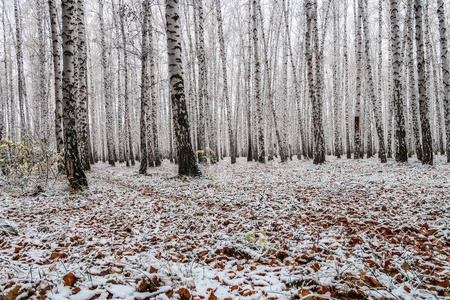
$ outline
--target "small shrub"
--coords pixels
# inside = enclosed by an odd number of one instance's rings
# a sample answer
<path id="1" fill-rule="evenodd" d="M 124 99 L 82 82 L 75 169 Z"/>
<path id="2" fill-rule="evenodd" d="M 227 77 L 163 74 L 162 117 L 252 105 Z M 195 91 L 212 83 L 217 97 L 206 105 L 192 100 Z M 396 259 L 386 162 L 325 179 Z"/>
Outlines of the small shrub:
<path id="1" fill-rule="evenodd" d="M 6 185 L 19 186 L 24 188 L 31 185 L 36 186 L 48 185 L 49 181 L 56 179 L 62 167 L 61 163 L 62 159 L 62 154 L 53 149 L 46 143 L 35 141 L 30 137 L 26 136 L 18 143 L 5 140 L 0 140 L 0 185 Z"/>

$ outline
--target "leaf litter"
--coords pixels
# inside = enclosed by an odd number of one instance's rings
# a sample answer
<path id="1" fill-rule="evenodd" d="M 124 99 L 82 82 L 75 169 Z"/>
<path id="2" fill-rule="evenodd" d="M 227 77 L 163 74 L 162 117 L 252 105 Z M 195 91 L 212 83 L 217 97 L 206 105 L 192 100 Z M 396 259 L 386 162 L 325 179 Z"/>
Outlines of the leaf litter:
<path id="1" fill-rule="evenodd" d="M 96 164 L 88 174 L 90 190 L 74 194 L 64 185 L 37 195 L 23 195 L 11 192 L 0 196 L 0 275 L 0 291 L 7 300 L 29 297 L 36 299 L 366 299 L 448 299 L 450 295 L 450 232 L 449 165 L 444 163 L 444 157 L 437 157 L 436 167 L 423 166 L 417 160 L 406 164 L 389 163 L 382 165 L 375 159 L 359 160 L 333 159 L 321 166 L 315 166 L 309 161 L 272 162 L 262 165 L 239 159 L 235 166 L 226 161 L 203 167 L 203 178 L 176 177 L 176 166 L 165 162 L 162 167 L 150 169 L 147 175 L 138 175 L 138 166 L 131 167 Z"/>

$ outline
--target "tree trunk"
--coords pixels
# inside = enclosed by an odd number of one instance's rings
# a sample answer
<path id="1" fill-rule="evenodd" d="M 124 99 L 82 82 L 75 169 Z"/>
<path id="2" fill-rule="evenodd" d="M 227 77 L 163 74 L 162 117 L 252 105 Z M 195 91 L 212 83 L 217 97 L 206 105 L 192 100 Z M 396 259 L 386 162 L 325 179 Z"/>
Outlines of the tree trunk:
<path id="1" fill-rule="evenodd" d="M 363 27 L 365 42 L 365 49 L 366 69 L 368 84 L 368 88 L 369 96 L 371 100 L 371 104 L 373 108 L 376 129 L 378 137 L 379 145 L 379 158 L 382 163 L 386 163 L 387 161 L 384 140 L 384 132 L 383 128 L 381 112 L 380 103 L 376 98 L 375 88 L 374 81 L 374 77 L 370 55 L 370 45 L 368 25 L 367 6 L 363 12 L 363 5 L 362 1 L 364 0 L 359 0 L 360 13 L 363 19 Z M 369 139 L 369 143 L 371 147 L 371 139 Z M 366 1 L 363 2 L 367 3 Z M 368 103 L 365 104 L 368 105 Z"/>
<path id="2" fill-rule="evenodd" d="M 154 31 L 152 23 L 152 12 L 150 4 L 148 5 L 149 19 L 148 23 L 149 41 L 149 48 L 150 74 L 150 88 L 151 86 L 150 95 L 150 99 L 149 106 L 151 106 L 151 124 L 153 142 L 153 149 L 154 165 L 159 167 L 162 163 L 162 160 L 159 148 L 159 142 L 158 119 L 157 100 L 158 98 L 156 93 L 157 87 L 155 76 L 155 60 L 156 52 L 154 48 L 155 44 L 153 38 L 153 33 Z M 147 129 L 150 125 L 150 124 L 147 124 Z M 147 130 L 148 134 L 149 130 Z M 150 115 L 150 109 L 149 112 Z M 147 120 L 148 123 L 148 117 Z"/>
<path id="3" fill-rule="evenodd" d="M 357 17 L 356 15 L 357 20 L 355 22 L 357 27 L 356 30 L 356 66 L 357 70 L 356 77 L 356 100 L 355 105 L 354 128 L 354 158 L 357 159 L 362 158 L 361 153 L 361 130 L 360 126 L 361 116 L 361 100 L 362 70 L 362 46 L 361 21 L 362 17 L 360 8 L 356 11 Z M 361 5 L 360 1 L 358 1 L 358 5 Z"/>
<path id="4" fill-rule="evenodd" d="M 252 14 L 253 22 L 253 48 L 255 72 L 254 82 L 255 84 L 255 100 L 257 113 L 258 133 L 258 162 L 265 163 L 264 132 L 264 111 L 261 96 L 261 67 L 259 55 L 258 30 L 258 24 L 257 9 L 259 4 L 257 0 L 253 0 L 253 16 Z"/>
<path id="5" fill-rule="evenodd" d="M 106 135 L 107 153 L 108 161 L 111 166 L 115 166 L 115 146 L 113 132 L 113 102 L 111 92 L 111 80 L 110 71 L 108 65 L 108 49 L 106 45 L 105 38 L 105 28 L 103 14 L 103 0 L 99 0 L 99 7 L 100 29 L 100 42 L 102 50 L 101 51 L 101 58 L 103 78 L 104 108 L 106 115 Z"/>
<path id="6" fill-rule="evenodd" d="M 125 114 L 125 128 L 127 133 L 128 139 L 128 156 L 126 160 L 128 164 L 128 158 L 130 159 L 132 167 L 135 165 L 135 161 L 133 149 L 133 145 L 131 131 L 130 103 L 128 88 L 129 90 L 128 66 L 128 61 L 127 42 L 125 32 L 125 27 L 124 20 L 126 11 L 127 12 L 125 7 L 121 4 L 120 11 L 120 23 L 122 39 L 122 47 L 124 58 L 124 92 Z"/>
<path id="7" fill-rule="evenodd" d="M 413 4 L 412 2 L 408 2 L 408 10 L 409 12 L 407 16 L 408 20 L 407 27 L 409 32 L 408 33 L 407 41 L 408 43 L 408 56 L 409 79 L 410 98 L 412 121 L 412 128 L 414 139 L 415 150 L 417 158 L 422 161 L 423 157 L 422 152 L 422 147 L 420 137 L 420 128 L 418 120 L 417 99 L 416 83 L 414 57 L 414 42 L 413 38 L 414 34 L 413 20 L 412 16 L 413 12 L 412 8 Z"/>
<path id="8" fill-rule="evenodd" d="M 287 162 L 289 156 L 289 152 L 287 132 L 288 116 L 287 117 L 288 103 L 288 97 L 289 93 L 288 86 L 288 41 L 287 37 L 290 32 L 286 31 L 283 38 L 282 59 L 282 92 L 283 92 L 279 107 L 282 109 L 281 130 L 282 137 L 279 144 L 280 146 L 280 156 L 281 162 Z M 284 0 L 282 3 L 282 8 L 286 17 L 286 10 Z M 286 25 L 289 19 L 285 18 Z M 280 17 L 280 23 L 283 21 Z M 260 29 L 263 30 L 263 28 Z"/>
<path id="9" fill-rule="evenodd" d="M 408 158 L 407 156 L 406 137 L 404 113 L 404 104 L 401 95 L 401 66 L 402 62 L 400 50 L 400 31 L 398 19 L 398 4 L 397 0 L 390 0 L 390 6 L 391 33 L 390 42 L 392 51 L 393 65 L 393 99 L 392 99 L 394 108 L 395 124 L 395 133 L 396 145 L 395 158 L 397 162 L 406 162 Z"/>
<path id="10" fill-rule="evenodd" d="M 301 159 L 302 152 L 304 156 L 305 154 L 304 146 L 305 142 L 302 113 L 301 106 L 301 98 L 302 100 L 300 89 L 300 84 L 298 80 L 297 73 L 297 69 L 295 64 L 292 46 L 291 36 L 290 34 L 289 17 L 288 13 L 289 9 L 285 7 L 284 14 L 286 22 L 285 24 L 286 28 L 288 42 L 289 54 L 291 63 L 292 73 L 295 91 L 295 97 L 297 101 L 297 110 L 298 134 L 299 132 L 298 140 L 297 159 Z"/>
<path id="11" fill-rule="evenodd" d="M 82 168 L 78 153 L 77 136 L 75 128 L 76 100 L 74 97 L 74 84 L 75 80 L 74 73 L 74 59 L 73 55 L 74 49 L 73 37 L 74 31 L 74 19 L 75 5 L 74 0 L 62 0 L 62 27 L 63 55 L 62 91 L 63 101 L 64 128 L 65 164 L 67 176 L 70 184 L 73 189 L 82 189 L 88 187 L 88 183 Z"/>
<path id="12" fill-rule="evenodd" d="M 341 139 L 340 127 L 341 122 L 340 115 L 340 103 L 338 95 L 338 84 L 339 86 L 338 77 L 338 60 L 340 57 L 338 49 L 338 40 L 340 36 L 338 29 L 338 12 L 336 6 L 336 0 L 334 0 L 333 3 L 334 7 L 333 12 L 333 37 L 334 35 L 333 44 L 333 49 L 334 57 L 332 69 L 333 73 L 333 87 L 334 121 L 334 153 L 337 158 L 341 157 L 340 141 Z"/>
<path id="13" fill-rule="evenodd" d="M 186 105 L 184 87 L 181 53 L 181 32 L 179 16 L 179 7 L 178 0 L 166 0 L 166 19 L 169 73 L 170 85 L 170 92 L 172 104 L 173 122 L 177 143 L 177 147 L 179 170 L 179 175 L 200 176 L 201 172 L 198 167 L 191 143 L 189 128 L 189 122 Z"/>
<path id="14" fill-rule="evenodd" d="M 84 170 L 90 170 L 90 162 L 89 145 L 90 141 L 89 130 L 88 107 L 87 77 L 87 56 L 86 39 L 85 16 L 84 0 L 77 0 L 77 9 L 78 41 L 78 72 L 79 104 L 77 108 L 78 116 L 78 122 L 77 124 L 79 129 L 77 132 L 79 135 L 79 144 L 81 164 L 82 164 Z"/>
<path id="15" fill-rule="evenodd" d="M 347 159 L 351 159 L 351 154 L 350 131 L 350 118 L 349 83 L 349 74 L 348 61 L 347 38 L 347 18 L 348 4 L 347 0 L 346 1 L 345 5 L 344 22 L 344 35 L 343 40 L 344 38 L 343 53 L 345 78 L 344 83 L 345 108 L 345 123 L 346 155 Z"/>
<path id="16" fill-rule="evenodd" d="M 228 129 L 229 139 L 229 143 L 231 160 L 231 164 L 235 164 L 236 162 L 235 142 L 233 130 L 231 103 L 229 96 L 227 74 L 227 65 L 225 43 L 223 31 L 223 25 L 220 0 L 216 0 L 216 11 L 217 15 L 218 29 L 220 49 L 220 54 L 222 62 L 223 80 L 223 84 L 224 94 L 227 116 Z"/>
<path id="17" fill-rule="evenodd" d="M 313 1 L 309 0 L 305 2 L 306 17 L 305 46 L 305 53 L 307 62 L 308 82 L 308 88 L 310 101 L 312 108 L 312 112 L 313 132 L 312 132 L 314 143 L 313 141 L 314 155 L 314 163 L 317 164 L 318 162 L 318 140 L 317 138 L 319 134 L 318 132 L 317 119 L 317 105 L 315 84 L 314 75 L 313 55 L 312 50 L 311 35 L 312 29 L 313 7 Z"/>
<path id="18" fill-rule="evenodd" d="M 311 39 L 314 44 L 315 68 L 315 85 L 314 82 L 314 70 L 309 67 L 313 68 L 312 61 L 312 54 L 311 41 L 307 41 L 307 47 L 310 47 L 306 51 L 311 52 L 307 54 L 308 66 L 308 72 L 310 84 L 310 88 L 314 88 L 309 94 L 314 93 L 314 97 L 311 97 L 312 108 L 313 130 L 314 150 L 313 157 L 314 155 L 313 164 L 321 164 L 325 162 L 325 148 L 324 133 L 322 117 L 322 80 L 323 78 L 321 65 L 322 63 L 322 52 L 319 48 L 318 30 L 317 21 L 317 4 L 316 0 L 309 0 L 305 4 L 309 21 L 310 25 L 309 29 L 311 30 L 312 25 Z M 306 38 L 309 39 L 309 33 Z"/>
<path id="19" fill-rule="evenodd" d="M 44 0 L 36 0 L 37 7 L 37 11 L 38 15 L 37 19 L 38 25 L 38 44 L 39 48 L 38 52 L 39 60 L 39 86 L 38 95 L 40 107 L 40 120 L 36 123 L 40 123 L 40 131 L 36 133 L 41 139 L 44 144 L 49 142 L 50 133 L 48 119 L 49 121 L 48 108 L 48 96 L 46 74 L 47 76 L 46 63 L 46 38 L 44 35 L 44 25 L 45 27 L 44 18 L 45 14 L 44 10 L 45 4 Z"/>
<path id="20" fill-rule="evenodd" d="M 27 131 L 26 124 L 26 119 L 25 106 L 27 103 L 26 87 L 25 80 L 22 43 L 23 44 L 22 38 L 21 23 L 21 19 L 19 9 L 19 5 L 18 0 L 14 0 L 14 7 L 15 21 L 16 31 L 17 63 L 17 70 L 18 88 L 19 104 L 20 126 L 20 133 L 21 137 L 24 137 Z"/>
<path id="21" fill-rule="evenodd" d="M 150 20 L 149 14 L 150 8 L 149 0 L 144 0 L 142 4 L 143 13 L 142 34 L 142 43 L 141 66 L 141 97 L 140 120 L 140 138 L 141 156 L 139 172 L 141 174 L 146 174 L 148 165 L 147 142 L 147 137 L 146 114 L 148 114 L 149 109 L 148 105 L 149 101 L 149 78 L 148 67 L 149 45 L 149 41 L 148 24 Z"/>
<path id="22" fill-rule="evenodd" d="M 438 12 L 440 35 L 441 59 L 442 66 L 443 82 L 443 96 L 444 112 L 445 120 L 446 142 L 446 146 L 447 162 L 450 162 L 450 73 L 449 62 L 450 58 L 447 37 L 446 17 L 445 13 L 444 2 L 443 0 L 437 0 L 438 6 Z"/>
<path id="23" fill-rule="evenodd" d="M 264 49 L 263 54 L 264 54 L 265 86 L 266 90 L 268 91 L 267 96 L 269 103 L 269 107 L 272 114 L 273 122 L 273 129 L 275 132 L 277 143 L 269 142 L 269 147 L 272 151 L 274 156 L 277 157 L 276 149 L 276 145 L 278 144 L 278 148 L 280 153 L 280 157 L 282 162 L 287 162 L 287 156 L 286 143 L 283 139 L 280 132 L 280 126 L 275 107 L 274 98 L 275 91 L 274 90 L 274 79 L 272 80 L 270 72 L 272 70 L 275 75 L 277 71 L 277 60 L 272 64 L 274 65 L 269 65 L 269 60 L 268 53 L 269 49 L 266 36 L 261 26 L 261 32 Z M 263 15 L 259 6 L 258 9 L 261 25 L 263 22 Z M 282 20 L 280 20 L 280 23 L 276 32 L 276 36 L 278 37 L 280 33 L 280 28 Z M 276 45 L 274 53 L 278 53 L 278 42 Z M 273 23 L 273 18 L 271 18 L 270 23 Z M 280 107 L 284 109 L 284 105 Z M 287 73 L 284 74 L 287 76 Z"/>
<path id="24" fill-rule="evenodd" d="M 198 81 L 199 89 L 198 103 L 199 105 L 199 124 L 197 124 L 198 130 L 197 136 L 198 160 L 201 163 L 206 163 L 206 132 L 208 128 L 208 112 L 206 107 L 208 88 L 208 75 L 206 66 L 205 53 L 204 30 L 203 4 L 203 0 L 194 1 L 197 7 L 196 12 L 194 9 L 194 21 L 197 28 L 196 33 L 197 56 L 199 67 Z"/>
<path id="25" fill-rule="evenodd" d="M 422 28 L 423 24 L 422 9 L 422 4 L 420 0 L 415 0 L 414 6 L 415 14 L 415 20 L 417 51 L 417 65 L 418 73 L 419 101 L 420 119 L 422 135 L 422 142 L 423 158 L 422 163 L 425 164 L 433 165 L 433 154 L 430 124 L 428 114 L 428 103 L 429 101 L 427 93 L 427 84 L 425 74 L 425 60 L 424 41 Z"/>
<path id="26" fill-rule="evenodd" d="M 61 54 L 59 41 L 58 22 L 55 1 L 53 0 L 48 0 L 51 29 L 52 37 L 52 54 L 53 58 L 54 78 L 55 107 L 55 127 L 56 141 L 57 151 L 60 152 L 63 150 L 64 146 L 63 136 L 62 119 L 62 92 L 61 69 Z"/>
<path id="27" fill-rule="evenodd" d="M 252 105 L 251 89 L 251 57 L 252 45 L 251 41 L 252 35 L 251 36 L 252 30 L 251 22 L 252 18 L 252 2 L 249 0 L 248 5 L 248 57 L 246 62 L 247 66 L 246 82 L 247 98 L 247 162 L 251 162 L 253 157 L 253 150 L 252 127 L 251 120 L 252 118 L 251 109 Z"/>
<path id="28" fill-rule="evenodd" d="M 8 63 L 10 60 L 10 54 L 7 50 L 6 25 L 6 13 L 5 0 L 2 0 L 3 7 L 2 12 L 3 39 L 4 61 L 4 69 L 5 73 L 4 76 L 6 84 L 3 92 L 6 97 L 6 101 L 7 113 L 6 122 L 8 122 L 8 136 L 9 140 L 14 141 L 15 139 L 15 115 L 13 112 L 14 102 L 13 81 L 11 73 L 13 67 Z"/>

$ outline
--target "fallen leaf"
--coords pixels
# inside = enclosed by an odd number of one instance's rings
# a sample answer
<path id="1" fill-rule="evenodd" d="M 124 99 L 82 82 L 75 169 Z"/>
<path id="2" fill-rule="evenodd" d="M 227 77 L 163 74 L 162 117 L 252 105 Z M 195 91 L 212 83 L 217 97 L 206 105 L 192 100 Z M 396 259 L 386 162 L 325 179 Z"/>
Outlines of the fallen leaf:
<path id="1" fill-rule="evenodd" d="M 17 285 L 13 288 L 13 289 L 9 291 L 7 295 L 6 300 L 14 300 L 20 295 L 19 292 L 21 290 L 21 286 Z"/>
<path id="2" fill-rule="evenodd" d="M 363 278 L 364 282 L 373 287 L 381 287 L 381 284 L 373 278 L 368 276 L 364 276 Z"/>
<path id="3" fill-rule="evenodd" d="M 177 293 L 180 297 L 181 300 L 189 300 L 191 299 L 191 295 L 189 291 L 185 288 L 180 288 L 177 292 Z"/>
<path id="4" fill-rule="evenodd" d="M 78 280 L 78 278 L 72 273 L 70 273 L 68 274 L 63 277 L 64 285 L 67 286 L 73 286 Z"/>

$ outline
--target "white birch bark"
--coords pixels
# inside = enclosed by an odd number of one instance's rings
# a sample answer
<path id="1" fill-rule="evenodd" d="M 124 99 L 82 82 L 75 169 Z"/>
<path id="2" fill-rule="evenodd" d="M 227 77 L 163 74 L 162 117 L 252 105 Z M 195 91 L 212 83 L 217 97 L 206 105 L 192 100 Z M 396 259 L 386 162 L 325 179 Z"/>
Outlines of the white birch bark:
<path id="1" fill-rule="evenodd" d="M 447 26 L 446 26 L 444 2 L 443 0 L 437 0 L 438 6 L 438 10 L 437 10 L 439 21 L 440 45 L 441 52 L 441 56 L 443 87 L 443 97 L 444 111 L 445 121 L 446 143 L 446 148 L 447 162 L 450 162 L 450 75 L 449 60 L 450 62 L 449 48 L 447 36 Z"/>
<path id="2" fill-rule="evenodd" d="M 325 48 L 319 46 L 317 12 L 318 7 L 317 4 L 317 0 L 312 1 L 306 1 L 306 7 L 308 16 L 311 18 L 312 32 L 312 42 L 314 43 L 315 69 L 315 82 L 314 89 L 315 97 L 312 98 L 312 114 L 314 133 L 313 131 L 314 147 L 314 154 L 313 164 L 321 164 L 325 162 L 325 146 L 323 122 L 322 110 L 323 102 L 323 76 L 322 72 L 323 56 L 322 50 Z M 322 38 L 322 43 L 324 42 L 325 34 Z"/>
<path id="3" fill-rule="evenodd" d="M 334 128 L 334 153 L 337 158 L 341 157 L 340 141 L 341 137 L 340 126 L 340 107 L 341 107 L 338 94 L 338 88 L 339 84 L 338 77 L 338 60 L 340 57 L 338 42 L 340 37 L 338 29 L 338 24 L 339 20 L 338 16 L 337 1 L 335 0 L 333 2 L 333 39 L 333 51 L 334 57 L 332 69 L 333 75 L 333 100 L 334 122 L 333 126 Z"/>
<path id="4" fill-rule="evenodd" d="M 226 56 L 225 41 L 223 31 L 223 25 L 220 0 L 216 0 L 215 4 L 216 6 L 216 10 L 218 26 L 219 41 L 220 47 L 220 52 L 222 67 L 223 76 L 224 94 L 227 116 L 229 143 L 231 160 L 231 164 L 236 164 L 235 142 L 233 128 L 232 116 L 231 101 L 229 98 L 228 82 L 227 67 L 227 61 Z"/>
<path id="5" fill-rule="evenodd" d="M 49 0 L 48 3 L 51 28 L 52 40 L 52 55 L 53 59 L 54 79 L 55 108 L 55 130 L 57 150 L 58 152 L 62 151 L 64 146 L 63 139 L 62 116 L 62 92 L 61 69 L 61 53 L 59 39 L 58 21 L 55 0 Z"/>
<path id="6" fill-rule="evenodd" d="M 362 45 L 361 22 L 362 17 L 361 14 L 361 10 L 355 7 L 356 21 L 355 19 L 356 27 L 356 70 L 357 68 L 356 77 L 356 99 L 355 103 L 354 124 L 354 158 L 357 159 L 361 158 L 361 143 L 362 145 L 361 137 L 361 111 L 362 73 Z M 358 8 L 361 4 L 360 1 L 357 2 Z"/>
<path id="7" fill-rule="evenodd" d="M 150 78 L 150 94 L 149 111 L 148 116 L 151 116 L 151 123 L 147 116 L 147 135 L 150 131 L 149 125 L 151 126 L 152 140 L 152 150 L 154 162 L 154 166 L 161 166 L 162 160 L 159 148 L 159 138 L 158 121 L 158 117 L 157 88 L 155 73 L 156 68 L 155 63 L 155 59 L 156 53 L 155 48 L 156 46 L 154 40 L 154 30 L 152 22 L 152 11 L 149 3 L 148 9 L 149 17 L 148 23 L 149 45 L 149 58 L 150 68 L 149 72 Z M 147 141 L 147 146 L 149 143 Z"/>
<path id="8" fill-rule="evenodd" d="M 194 9 L 194 21 L 197 27 L 196 34 L 197 56 L 199 72 L 198 77 L 198 102 L 199 108 L 198 133 L 197 147 L 200 152 L 198 154 L 198 160 L 201 164 L 206 162 L 206 156 L 201 152 L 206 150 L 206 133 L 208 128 L 207 115 L 209 113 L 206 106 L 207 99 L 208 79 L 205 56 L 204 28 L 203 5 L 203 0 L 195 0 L 195 6 L 197 13 Z"/>
<path id="9" fill-rule="evenodd" d="M 265 163 L 265 156 L 264 133 L 264 112 L 263 105 L 261 97 L 261 65 L 259 55 L 259 48 L 258 25 L 258 20 L 257 13 L 259 4 L 258 0 L 253 0 L 253 13 L 252 17 L 253 21 L 253 45 L 254 67 L 255 67 L 254 74 L 254 78 L 255 88 L 254 86 L 256 108 L 257 112 L 258 134 L 258 162 Z"/>
<path id="10" fill-rule="evenodd" d="M 99 0 L 99 8 L 100 30 L 101 57 L 103 83 L 104 109 L 106 113 L 106 133 L 107 155 L 107 159 L 110 165 L 115 166 L 115 149 L 113 131 L 113 101 L 111 93 L 111 77 L 110 70 L 108 66 L 108 50 L 105 39 L 105 34 L 106 36 L 103 14 L 103 0 Z"/>
<path id="11" fill-rule="evenodd" d="M 414 3 L 410 2 L 408 4 L 408 10 L 409 12 L 407 16 L 408 20 L 407 23 L 408 33 L 407 37 L 408 49 L 407 55 L 408 59 L 409 79 L 410 101 L 411 110 L 412 128 L 414 140 L 414 145 L 417 158 L 422 161 L 423 158 L 422 153 L 422 147 L 420 137 L 420 127 L 418 119 L 417 97 L 416 82 L 415 70 L 414 55 L 414 28 L 413 26 L 414 22 L 412 17 L 414 12 L 412 8 Z"/>
<path id="12" fill-rule="evenodd" d="M 397 0 L 390 0 L 390 6 L 391 34 L 390 41 L 392 52 L 392 66 L 393 88 L 393 98 L 392 100 L 394 109 L 395 123 L 395 133 L 396 145 L 395 158 L 397 162 L 406 162 L 408 158 L 407 156 L 406 139 L 404 112 L 404 104 L 401 95 L 401 66 L 402 62 L 400 48 L 401 48 L 400 37 L 400 30 L 398 18 L 398 4 Z"/>
<path id="13" fill-rule="evenodd" d="M 142 4 L 143 15 L 142 28 L 142 42 L 141 65 L 141 94 L 140 121 L 140 138 L 141 156 L 139 172 L 141 174 L 146 174 L 148 165 L 147 138 L 146 114 L 148 114 L 149 108 L 149 88 L 150 90 L 149 82 L 150 84 L 148 69 L 149 44 L 148 23 L 150 19 L 149 16 L 150 5 L 149 0 L 144 0 Z"/>
<path id="14" fill-rule="evenodd" d="M 345 128 L 346 150 L 346 155 L 347 159 L 351 159 L 351 153 L 350 130 L 350 112 L 349 89 L 349 76 L 348 59 L 347 36 L 347 21 L 348 1 L 346 0 L 345 4 L 344 17 L 344 21 L 343 50 L 344 70 L 345 74 L 344 85 L 345 109 Z"/>
<path id="15" fill-rule="evenodd" d="M 25 80 L 24 68 L 23 55 L 23 46 L 21 24 L 21 20 L 19 4 L 18 0 L 14 0 L 14 8 L 16 36 L 17 73 L 18 87 L 19 110 L 20 122 L 20 136 L 24 137 L 28 130 L 27 125 L 26 115 L 26 111 L 25 107 L 27 103 L 26 87 Z"/>
<path id="16" fill-rule="evenodd" d="M 128 149 L 126 161 L 128 167 L 128 162 L 131 161 L 131 165 L 134 166 L 135 162 L 131 130 L 130 102 L 129 95 L 129 88 L 128 65 L 128 61 L 127 42 L 125 30 L 125 24 L 124 20 L 125 18 L 124 14 L 126 13 L 126 9 L 121 5 L 121 10 L 119 14 L 120 16 L 120 25 L 122 41 L 122 49 L 124 58 L 123 62 L 124 74 L 124 92 L 125 114 L 125 126 L 126 134 L 128 138 Z"/>
<path id="17" fill-rule="evenodd" d="M 422 135 L 422 146 L 423 156 L 422 163 L 425 164 L 433 165 L 433 154 L 430 123 L 429 120 L 429 101 L 427 93 L 427 85 L 425 71 L 425 49 L 423 33 L 423 25 L 422 4 L 421 0 L 415 0 L 414 4 L 415 16 L 416 39 L 417 49 L 417 64 L 419 101 L 420 119 Z"/>
<path id="18" fill-rule="evenodd" d="M 74 47 L 73 36 L 74 32 L 75 4 L 75 0 L 62 0 L 62 32 L 63 54 L 62 90 L 63 101 L 64 135 L 64 140 L 65 152 L 64 150 L 66 173 L 70 184 L 73 189 L 83 189 L 88 187 L 88 183 L 82 168 L 78 152 L 77 137 L 75 119 L 76 121 L 76 100 L 74 97 L 74 84 L 75 80 L 74 67 Z"/>
<path id="19" fill-rule="evenodd" d="M 87 79 L 87 56 L 86 37 L 85 14 L 85 9 L 84 0 L 77 0 L 77 17 L 78 41 L 78 86 L 79 100 L 77 110 L 78 119 L 77 123 L 79 138 L 80 157 L 82 166 L 84 170 L 90 170 L 90 162 L 89 145 L 90 141 L 89 132 L 88 104 Z"/>
<path id="20" fill-rule="evenodd" d="M 46 39 L 44 35 L 45 31 L 44 32 L 45 25 L 44 21 L 45 13 L 44 9 L 45 7 L 45 0 L 36 0 L 38 16 L 37 18 L 38 40 L 39 51 L 38 49 L 39 57 L 39 87 L 38 94 L 40 114 L 40 120 L 36 123 L 40 123 L 40 129 L 37 133 L 41 139 L 43 143 L 48 143 L 50 136 L 49 124 L 48 105 L 49 105 L 48 98 L 47 83 L 46 56 Z"/>
<path id="21" fill-rule="evenodd" d="M 181 51 L 181 35 L 179 7 L 178 0 L 166 0 L 166 25 L 168 53 L 168 64 L 170 84 L 171 105 L 172 109 L 174 130 L 177 143 L 177 153 L 180 175 L 197 176 L 202 175 L 198 167 L 192 147 L 190 137 L 189 119 L 188 119 L 184 88 Z"/>
<path id="22" fill-rule="evenodd" d="M 362 20 L 365 43 L 366 76 L 368 81 L 368 91 L 372 106 L 374 115 L 376 130 L 377 132 L 379 145 L 378 146 L 378 152 L 380 160 L 383 164 L 387 162 L 384 140 L 384 133 L 380 106 L 380 102 L 377 98 L 375 89 L 374 78 L 372 63 L 370 55 L 370 45 L 368 25 L 367 5 L 363 11 L 363 0 L 359 0 L 360 15 L 362 15 Z M 371 139 L 369 139 L 369 145 L 371 145 Z"/>

